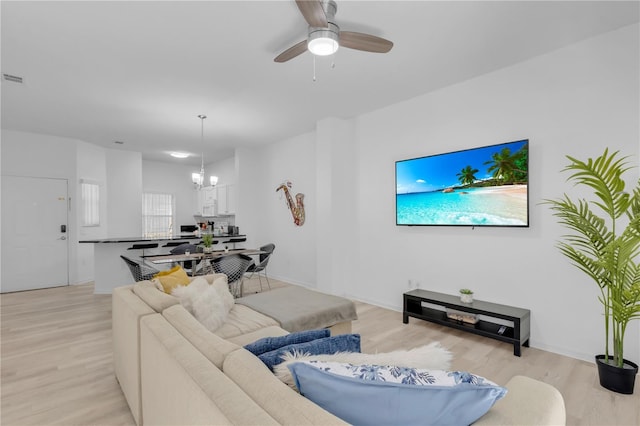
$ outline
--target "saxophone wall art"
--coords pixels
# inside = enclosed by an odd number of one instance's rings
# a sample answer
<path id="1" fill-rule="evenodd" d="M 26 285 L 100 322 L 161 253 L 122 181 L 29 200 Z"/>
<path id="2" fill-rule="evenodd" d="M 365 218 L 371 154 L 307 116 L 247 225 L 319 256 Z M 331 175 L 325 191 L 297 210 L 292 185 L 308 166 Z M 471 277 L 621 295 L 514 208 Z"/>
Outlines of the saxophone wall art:
<path id="1" fill-rule="evenodd" d="M 305 221 L 304 198 L 304 194 L 298 192 L 295 196 L 295 203 L 291 195 L 289 190 L 292 186 L 291 181 L 285 181 L 284 183 L 277 187 L 276 192 L 280 190 L 284 192 L 289 210 L 291 211 L 295 225 L 299 226 L 303 225 Z"/>

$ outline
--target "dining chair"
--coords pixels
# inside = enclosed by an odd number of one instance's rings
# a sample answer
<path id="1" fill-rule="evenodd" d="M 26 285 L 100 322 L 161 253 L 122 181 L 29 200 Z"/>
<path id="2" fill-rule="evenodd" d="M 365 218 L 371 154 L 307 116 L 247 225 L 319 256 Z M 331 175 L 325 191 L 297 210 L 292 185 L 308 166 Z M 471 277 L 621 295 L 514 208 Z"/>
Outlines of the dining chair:
<path id="1" fill-rule="evenodd" d="M 271 243 L 260 247 L 260 251 L 264 252 L 259 255 L 259 263 L 257 264 L 252 259 L 252 262 L 248 269 L 247 268 L 248 279 L 252 278 L 254 274 L 258 275 L 260 285 L 260 289 L 262 292 L 263 288 L 261 278 L 261 272 L 264 274 L 269 290 L 271 289 L 270 282 L 269 282 L 266 269 L 269 262 L 270 258 L 273 253 L 275 249 L 275 244 Z"/>
<path id="2" fill-rule="evenodd" d="M 188 242 L 185 242 L 171 249 L 170 252 L 172 254 L 186 254 L 187 251 L 193 253 L 197 253 L 197 246 Z M 195 271 L 194 269 L 197 263 L 196 261 L 185 261 L 182 266 L 188 274 L 193 275 Z"/>
<path id="3" fill-rule="evenodd" d="M 120 256 L 125 262 L 130 270 L 135 282 L 147 280 L 151 280 L 155 274 L 161 271 L 146 264 L 141 258 L 140 260 L 134 259 L 122 255 Z"/>
<path id="4" fill-rule="evenodd" d="M 230 290 L 233 296 L 237 298 L 243 296 L 243 285 L 244 275 L 250 265 L 253 261 L 250 257 L 243 254 L 231 254 L 218 257 L 211 260 L 211 265 L 214 272 L 226 274 Z"/>

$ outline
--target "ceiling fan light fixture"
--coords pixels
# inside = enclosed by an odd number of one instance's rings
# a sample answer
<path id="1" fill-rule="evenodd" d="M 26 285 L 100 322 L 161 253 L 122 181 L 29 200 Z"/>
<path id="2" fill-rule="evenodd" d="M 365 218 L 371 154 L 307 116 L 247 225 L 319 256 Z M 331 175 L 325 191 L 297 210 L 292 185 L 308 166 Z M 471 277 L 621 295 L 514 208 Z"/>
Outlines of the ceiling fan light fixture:
<path id="1" fill-rule="evenodd" d="M 339 39 L 338 33 L 339 29 L 335 24 L 329 23 L 329 28 L 317 28 L 309 31 L 307 47 L 312 54 L 319 56 L 326 56 L 334 54 L 338 50 L 339 46 L 338 38 Z"/>

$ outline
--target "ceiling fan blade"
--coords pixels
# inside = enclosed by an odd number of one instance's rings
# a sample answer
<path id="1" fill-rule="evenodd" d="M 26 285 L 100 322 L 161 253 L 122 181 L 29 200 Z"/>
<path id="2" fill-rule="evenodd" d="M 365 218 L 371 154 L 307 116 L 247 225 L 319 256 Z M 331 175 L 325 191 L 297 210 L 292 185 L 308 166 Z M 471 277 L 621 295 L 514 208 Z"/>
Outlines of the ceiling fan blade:
<path id="1" fill-rule="evenodd" d="M 283 52 L 275 58 L 274 57 L 274 62 L 282 63 L 294 58 L 303 53 L 307 50 L 307 40 L 303 40 Z"/>
<path id="2" fill-rule="evenodd" d="M 297 5 L 304 18 L 311 27 L 327 27 L 328 23 L 326 15 L 320 0 L 296 0 Z"/>
<path id="3" fill-rule="evenodd" d="M 390 51 L 393 46 L 392 42 L 388 40 L 375 36 L 367 34 L 347 31 L 340 31 L 340 45 L 349 48 L 364 51 L 378 53 L 386 53 Z"/>

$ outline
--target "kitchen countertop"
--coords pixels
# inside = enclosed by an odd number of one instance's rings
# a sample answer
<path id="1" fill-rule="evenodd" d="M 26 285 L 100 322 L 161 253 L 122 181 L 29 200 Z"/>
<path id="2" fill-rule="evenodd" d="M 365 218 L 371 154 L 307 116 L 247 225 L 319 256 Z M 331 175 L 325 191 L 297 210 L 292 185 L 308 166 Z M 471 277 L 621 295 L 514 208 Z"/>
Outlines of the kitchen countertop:
<path id="1" fill-rule="evenodd" d="M 166 241 L 178 240 L 195 239 L 201 239 L 204 234 L 197 235 L 190 233 L 171 236 L 146 238 L 144 237 L 122 237 L 98 239 L 86 240 L 80 240 L 79 243 L 122 243 L 143 242 Z M 241 234 L 234 235 L 232 234 L 220 234 L 218 235 L 214 235 L 214 239 L 221 238 L 243 238 L 247 235 Z"/>

